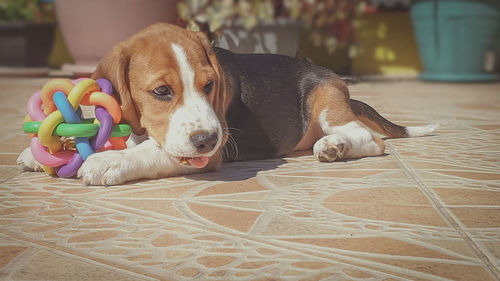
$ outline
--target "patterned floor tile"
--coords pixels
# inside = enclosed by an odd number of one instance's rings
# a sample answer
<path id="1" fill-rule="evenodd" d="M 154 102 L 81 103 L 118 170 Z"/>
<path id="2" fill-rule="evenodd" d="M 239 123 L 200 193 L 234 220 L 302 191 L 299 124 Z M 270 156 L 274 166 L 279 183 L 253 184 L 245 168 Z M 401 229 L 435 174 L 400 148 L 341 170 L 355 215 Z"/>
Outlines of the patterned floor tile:
<path id="1" fill-rule="evenodd" d="M 8 264 L 14 259 L 28 249 L 27 247 L 17 246 L 0 246 L 0 269 Z"/>
<path id="2" fill-rule="evenodd" d="M 410 139 L 388 139 L 385 156 L 332 163 L 319 163 L 311 155 L 303 154 L 280 159 L 227 163 L 217 172 L 191 176 L 134 182 L 115 187 L 83 186 L 80 180 L 52 178 L 41 173 L 23 173 L 14 166 L 17 155 L 29 142 L 20 129 L 24 113 L 24 104 L 30 94 L 44 83 L 45 79 L 0 79 L 0 113 L 3 120 L 10 120 L 5 129 L 9 131 L 0 137 L 0 280 L 7 280 L 368 280 L 500 280 L 500 176 L 500 124 L 500 84 L 457 85 L 410 81 L 365 82 L 351 86 L 352 95 L 369 103 L 390 119 L 405 125 L 439 123 L 440 127 L 432 136 Z"/>
<path id="3" fill-rule="evenodd" d="M 140 277 L 136 277 L 125 274 L 116 270 L 109 269 L 104 266 L 101 266 L 66 256 L 56 254 L 52 252 L 44 250 L 41 250 L 36 253 L 18 270 L 11 275 L 12 280 L 42 280 L 65 281 L 90 280 L 113 280 L 134 281 L 145 280 Z"/>

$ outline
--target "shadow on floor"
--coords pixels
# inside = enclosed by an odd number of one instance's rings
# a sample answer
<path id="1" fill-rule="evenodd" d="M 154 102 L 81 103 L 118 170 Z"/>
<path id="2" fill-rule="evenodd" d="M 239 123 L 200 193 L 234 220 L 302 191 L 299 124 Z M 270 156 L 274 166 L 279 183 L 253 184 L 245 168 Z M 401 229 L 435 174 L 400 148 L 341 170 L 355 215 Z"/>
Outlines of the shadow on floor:
<path id="1" fill-rule="evenodd" d="M 282 165 L 287 163 L 286 159 L 278 158 L 274 159 L 258 160 L 250 161 L 228 162 L 224 162 L 219 170 L 215 172 L 187 175 L 183 177 L 194 180 L 213 181 L 236 181 L 245 180 L 256 176 L 259 172 L 271 170 L 275 169 Z"/>

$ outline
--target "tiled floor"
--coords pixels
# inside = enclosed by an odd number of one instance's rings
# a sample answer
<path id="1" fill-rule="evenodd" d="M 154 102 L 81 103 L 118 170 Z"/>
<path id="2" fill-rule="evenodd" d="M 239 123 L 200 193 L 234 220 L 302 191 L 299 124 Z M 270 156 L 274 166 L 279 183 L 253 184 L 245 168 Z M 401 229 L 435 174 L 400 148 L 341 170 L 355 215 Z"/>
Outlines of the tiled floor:
<path id="1" fill-rule="evenodd" d="M 0 139 L 0 280 L 266 280 L 500 280 L 500 84 L 435 84 L 412 81 L 364 82 L 350 87 L 353 96 L 368 102 L 391 119 L 405 125 L 439 123 L 441 127 L 434 135 L 420 138 L 387 140 L 386 156 L 329 164 L 317 162 L 310 156 L 226 164 L 220 172 L 195 176 L 146 181 L 108 188 L 83 186 L 79 180 L 51 178 L 41 173 L 22 173 L 14 166 L 17 155 L 28 143 L 28 137 L 21 134 L 25 103 L 29 95 L 44 83 L 46 79 L 0 79 L 0 114 L 3 132 Z"/>

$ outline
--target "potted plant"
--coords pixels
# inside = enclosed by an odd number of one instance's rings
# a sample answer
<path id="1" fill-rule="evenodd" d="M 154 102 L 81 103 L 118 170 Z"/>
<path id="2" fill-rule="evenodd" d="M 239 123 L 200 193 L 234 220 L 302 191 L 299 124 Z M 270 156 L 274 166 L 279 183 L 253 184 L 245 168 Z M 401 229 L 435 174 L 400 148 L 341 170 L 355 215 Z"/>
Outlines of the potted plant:
<path id="1" fill-rule="evenodd" d="M 305 1 L 293 0 L 259 0 L 247 1 L 225 0 L 185 0 L 179 2 L 178 7 L 179 16 L 191 29 L 205 31 L 221 46 L 237 52 L 264 52 L 285 54 L 295 56 L 298 49 L 300 32 L 303 31 L 316 46 L 324 46 L 330 53 L 341 46 L 349 46 L 351 55 L 355 54 L 357 47 L 353 42 L 352 32 L 355 22 L 354 17 L 366 7 L 366 0 L 309 0 Z M 273 35 L 272 30 L 278 30 L 279 34 Z M 243 43 L 251 43 L 248 47 L 243 46 Z"/>
<path id="2" fill-rule="evenodd" d="M 58 21 L 66 44 L 76 64 L 63 64 L 63 70 L 80 75 L 86 75 L 94 71 L 99 61 L 115 44 L 126 39 L 141 29 L 153 23 L 162 22 L 177 23 L 177 13 L 176 8 L 177 0 L 105 0 L 56 0 L 56 9 Z"/>
<path id="3" fill-rule="evenodd" d="M 359 22 L 354 34 L 356 42 L 363 47 L 363 52 L 354 58 L 352 64 L 352 72 L 356 75 L 379 75 L 395 77 L 415 77 L 422 69 L 421 62 L 419 57 L 409 13 L 410 0 L 372 0 L 371 4 L 373 8 L 369 13 L 365 13 L 358 18 Z"/>
<path id="4" fill-rule="evenodd" d="M 0 65 L 11 66 L 43 66 L 47 65 L 47 59 L 52 47 L 54 32 L 55 22 L 52 3 L 39 0 L 4 0 L 0 2 Z"/>
<path id="5" fill-rule="evenodd" d="M 424 68 L 424 72 L 420 74 L 420 78 L 428 80 L 465 82 L 472 81 L 489 81 L 498 79 L 499 75 L 494 72 L 499 51 L 498 40 L 500 33 L 500 0 L 417 0 L 412 2 L 411 15 L 421 58 Z"/>

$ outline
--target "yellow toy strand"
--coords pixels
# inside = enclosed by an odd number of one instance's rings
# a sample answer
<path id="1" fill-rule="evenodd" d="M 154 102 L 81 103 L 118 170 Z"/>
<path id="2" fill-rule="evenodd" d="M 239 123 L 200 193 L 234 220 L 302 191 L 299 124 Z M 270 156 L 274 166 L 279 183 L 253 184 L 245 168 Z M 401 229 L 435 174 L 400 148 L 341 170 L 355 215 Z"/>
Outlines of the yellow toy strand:
<path id="1" fill-rule="evenodd" d="M 63 148 L 63 147 L 58 136 L 53 136 L 52 133 L 54 131 L 58 124 L 63 123 L 64 119 L 60 111 L 57 110 L 49 114 L 46 118 L 41 124 L 38 131 L 38 136 L 40 143 L 44 146 L 49 148 L 51 153 L 60 152 Z"/>
<path id="2" fill-rule="evenodd" d="M 42 166 L 44 171 L 49 175 L 55 175 L 56 173 L 54 168 L 53 167 L 43 166 Z"/>
<path id="3" fill-rule="evenodd" d="M 100 92 L 100 87 L 98 83 L 94 80 L 90 79 L 86 79 L 81 81 L 76 85 L 71 90 L 68 95 L 68 100 L 73 107 L 75 111 L 76 111 L 79 106 L 82 99 L 87 93 L 92 92 Z"/>

